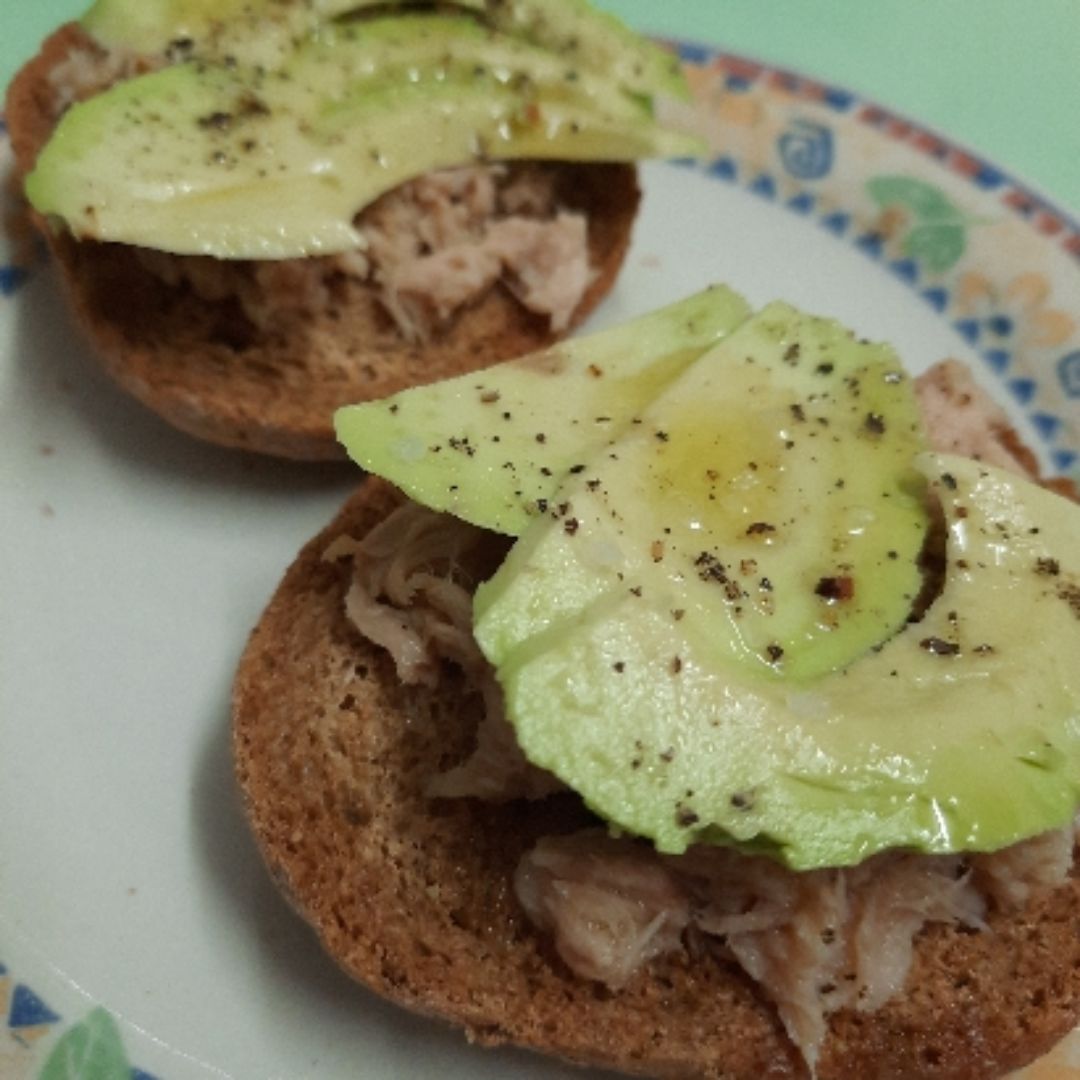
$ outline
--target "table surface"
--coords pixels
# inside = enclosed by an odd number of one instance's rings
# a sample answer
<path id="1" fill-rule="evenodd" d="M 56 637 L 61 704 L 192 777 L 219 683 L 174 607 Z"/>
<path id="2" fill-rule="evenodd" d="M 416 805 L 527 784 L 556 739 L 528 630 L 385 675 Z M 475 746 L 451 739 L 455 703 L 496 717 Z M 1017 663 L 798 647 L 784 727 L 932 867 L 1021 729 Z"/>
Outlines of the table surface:
<path id="1" fill-rule="evenodd" d="M 596 0 L 632 24 L 653 33 L 702 42 L 793 69 L 846 88 L 940 131 L 1041 189 L 1065 208 L 1080 212 L 1080 108 L 1080 2 L 1076 0 L 949 0 L 948 4 L 920 0 L 734 0 Z M 0 85 L 4 85 L 49 29 L 81 13 L 88 0 L 37 0 L 32 4 L 7 0 L 0 37 Z"/>

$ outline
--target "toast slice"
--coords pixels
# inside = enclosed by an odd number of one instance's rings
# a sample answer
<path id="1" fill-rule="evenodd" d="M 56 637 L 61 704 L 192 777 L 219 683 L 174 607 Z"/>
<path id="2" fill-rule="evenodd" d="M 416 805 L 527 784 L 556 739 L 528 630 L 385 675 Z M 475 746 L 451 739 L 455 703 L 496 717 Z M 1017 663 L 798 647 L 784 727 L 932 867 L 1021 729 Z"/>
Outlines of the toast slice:
<path id="1" fill-rule="evenodd" d="M 332 432 L 331 417 L 338 406 L 387 395 L 410 385 L 444 378 L 542 347 L 557 338 L 546 319 L 525 309 L 504 287 L 497 285 L 460 311 L 429 343 L 408 343 L 378 301 L 373 284 L 342 275 L 320 315 L 262 329 L 249 322 L 234 299 L 206 301 L 185 285 L 175 286 L 148 272 L 136 249 L 122 244 L 77 241 L 40 220 L 76 319 L 108 372 L 123 388 L 176 427 L 211 442 L 287 458 L 329 460 L 345 457 Z M 636 169 L 631 164 L 558 164 L 555 195 L 560 206 L 586 214 L 592 279 L 574 312 L 568 329 L 581 322 L 611 289 L 626 254 L 640 198 Z M 6 99 L 6 115 L 19 175 L 26 175 L 57 121 L 57 97 L 49 76 L 75 51 L 89 46 L 88 36 L 74 23 L 55 32 L 11 83 Z"/>
<path id="2" fill-rule="evenodd" d="M 236 675 L 233 706 L 235 764 L 248 818 L 271 874 L 334 959 L 352 976 L 405 1007 L 459 1024 L 479 1044 L 515 1043 L 574 1062 L 649 1076 L 749 1078 L 804 1077 L 807 1070 L 770 1004 L 736 966 L 715 955 L 677 954 L 652 962 L 617 993 L 573 975 L 524 915 L 513 893 L 512 876 L 520 858 L 541 836 L 572 832 L 594 822 L 574 795 L 492 805 L 474 799 L 432 800 L 424 794 L 430 778 L 468 755 L 478 707 L 456 669 L 445 669 L 436 688 L 402 687 L 387 654 L 356 633 L 343 612 L 351 567 L 323 558 L 333 540 L 364 535 L 403 499 L 390 485 L 371 477 L 351 499 L 332 524 L 301 551 L 252 634 Z M 991 913 L 987 932 L 931 924 L 919 934 L 907 989 L 874 1013 L 834 1012 L 818 1064 L 819 1078 L 893 1077 L 974 1078 L 999 1076 L 1038 1057 L 1071 1029 L 1080 1013 L 1080 883 L 1076 877 L 1015 914 Z"/>

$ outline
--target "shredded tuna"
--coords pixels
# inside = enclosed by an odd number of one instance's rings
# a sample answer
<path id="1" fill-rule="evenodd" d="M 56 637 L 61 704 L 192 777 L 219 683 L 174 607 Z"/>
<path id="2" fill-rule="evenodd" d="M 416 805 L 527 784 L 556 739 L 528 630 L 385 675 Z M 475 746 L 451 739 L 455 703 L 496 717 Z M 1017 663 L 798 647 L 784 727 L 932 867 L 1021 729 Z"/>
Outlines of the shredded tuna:
<path id="1" fill-rule="evenodd" d="M 552 170 L 536 166 L 514 167 L 477 165 L 432 173 L 391 192 L 362 215 L 360 222 L 383 303 L 407 340 L 422 340 L 460 308 L 481 296 L 498 281 L 503 281 L 527 309 L 548 317 L 553 331 L 565 330 L 592 278 L 585 216 L 557 209 Z"/>
<path id="2" fill-rule="evenodd" d="M 920 408 L 932 446 L 937 450 L 975 459 L 1028 476 L 1037 470 L 1033 455 L 1020 453 L 1016 440 L 1011 437 L 1012 427 L 1008 417 L 987 392 L 978 385 L 967 366 L 957 360 L 947 360 L 936 364 L 916 379 L 914 384 Z"/>
<path id="3" fill-rule="evenodd" d="M 471 241 L 458 244 L 411 260 L 393 268 L 380 268 L 385 284 L 383 303 L 394 318 L 405 337 L 415 339 L 427 336 L 427 324 L 433 319 L 443 323 L 458 309 L 474 297 L 486 292 L 500 278 L 502 267 L 499 258 L 482 244 Z"/>
<path id="4" fill-rule="evenodd" d="M 138 255 L 146 269 L 171 287 L 188 286 L 202 299 L 215 303 L 234 297 L 251 323 L 266 332 L 318 315 L 333 303 L 335 281 L 349 279 L 373 285 L 381 304 L 406 340 L 420 342 L 428 339 L 460 310 L 501 282 L 527 309 L 548 318 L 553 332 L 565 331 L 594 275 L 589 260 L 587 224 L 584 215 L 556 209 L 552 185 L 538 166 L 515 171 L 501 165 L 478 165 L 432 173 L 402 185 L 365 210 L 356 221 L 364 246 L 340 255 L 276 261 L 230 261 L 140 249 Z M 532 183 L 543 196 L 532 200 L 532 217 L 508 213 L 502 198 L 504 180 L 520 206 L 522 190 Z"/>
<path id="5" fill-rule="evenodd" d="M 882 854 L 840 874 L 844 875 L 857 931 L 848 942 L 849 959 L 856 975 L 853 1005 L 863 1011 L 874 1011 L 902 989 L 910 966 L 915 935 L 929 922 L 956 923 L 973 928 L 982 928 L 988 902 L 969 872 L 965 859 L 958 855 L 928 856 L 895 852 Z M 1070 838 L 1072 830 L 1063 830 Z"/>
<path id="6" fill-rule="evenodd" d="M 505 541 L 453 517 L 409 503 L 395 511 L 360 540 L 339 537 L 323 555 L 329 561 L 351 557 L 354 575 L 345 599 L 346 617 L 363 636 L 386 650 L 393 660 L 398 677 L 407 685 L 437 686 L 442 662 L 449 661 L 463 669 L 483 704 L 475 751 L 465 762 L 431 781 L 430 794 L 435 797 L 478 797 L 490 800 L 543 797 L 563 787 L 553 775 L 532 765 L 523 755 L 503 711 L 503 697 L 492 670 L 480 652 L 472 634 L 472 591 L 505 553 Z"/>
<path id="7" fill-rule="evenodd" d="M 147 57 L 122 49 L 107 49 L 88 41 L 84 46 L 74 48 L 48 72 L 47 80 L 54 94 L 54 110 L 58 116 L 71 105 L 101 92 L 117 82 L 159 68 L 164 62 L 164 58 Z"/>
<path id="8" fill-rule="evenodd" d="M 556 175 L 553 171 L 534 163 L 521 166 L 508 176 L 500 192 L 500 201 L 505 214 L 526 217 L 542 217 L 549 213 L 551 207 L 557 204 L 555 185 Z"/>
<path id="9" fill-rule="evenodd" d="M 972 871 L 976 885 L 992 904 L 1005 909 L 1023 906 L 1036 893 L 1061 882 L 1071 869 L 1073 862 L 1073 836 L 1069 830 L 1058 830 L 1045 833 L 988 855 L 978 853 L 971 858 Z"/>
<path id="10" fill-rule="evenodd" d="M 519 864 L 514 883 L 516 894 L 533 922 L 554 935 L 556 947 L 563 960 L 577 973 L 618 989 L 649 959 L 680 948 L 683 933 L 690 921 L 690 898 L 667 867 L 656 858 L 642 859 L 635 845 L 610 839 L 602 832 L 592 831 L 571 837 L 542 839 Z"/>
<path id="11" fill-rule="evenodd" d="M 492 224 L 487 232 L 483 247 L 498 258 L 505 273 L 504 280 L 521 303 L 531 311 L 549 316 L 552 330 L 558 332 L 566 330 L 582 296 L 595 276 L 588 259 L 587 223 L 582 215 L 561 211 L 552 219 L 505 218 Z"/>
<path id="12" fill-rule="evenodd" d="M 346 614 L 358 631 L 391 654 L 399 678 L 406 684 L 437 685 L 442 659 L 452 660 L 469 675 L 483 674 L 488 667 L 472 635 L 471 594 L 480 578 L 478 568 L 490 543 L 490 534 L 448 515 L 434 513 L 410 502 L 388 517 L 356 544 L 353 556 L 354 577 L 346 597 Z M 327 552 L 331 559 L 349 553 L 338 543 Z"/>
<path id="13" fill-rule="evenodd" d="M 929 921 L 982 929 L 988 907 L 1010 908 L 1065 880 L 1070 864 L 1075 831 L 1071 826 L 1023 842 L 1001 852 L 973 857 L 882 853 L 853 868 L 794 873 L 771 859 L 711 846 L 694 847 L 682 856 L 662 856 L 646 844 L 593 830 L 567 837 L 544 839 L 523 858 L 515 879 L 516 894 L 533 923 L 551 934 L 559 955 L 575 973 L 617 989 L 652 958 L 686 949 L 690 936 L 701 937 L 707 946 L 736 961 L 774 1003 L 787 1032 L 813 1072 L 827 1029 L 829 1013 L 845 1008 L 874 1012 L 902 988 L 911 964 L 915 936 Z"/>
<path id="14" fill-rule="evenodd" d="M 773 1001 L 788 1033 L 813 1069 L 827 1029 L 827 1014 L 841 1008 L 875 1011 L 902 987 L 910 965 L 914 937 L 927 921 L 958 922 L 968 926 L 981 926 L 986 903 L 972 886 L 959 856 L 932 857 L 886 852 L 854 868 L 793 873 L 772 860 L 715 848 L 697 848 L 684 858 L 666 860 L 695 901 L 695 926 L 729 952 Z"/>

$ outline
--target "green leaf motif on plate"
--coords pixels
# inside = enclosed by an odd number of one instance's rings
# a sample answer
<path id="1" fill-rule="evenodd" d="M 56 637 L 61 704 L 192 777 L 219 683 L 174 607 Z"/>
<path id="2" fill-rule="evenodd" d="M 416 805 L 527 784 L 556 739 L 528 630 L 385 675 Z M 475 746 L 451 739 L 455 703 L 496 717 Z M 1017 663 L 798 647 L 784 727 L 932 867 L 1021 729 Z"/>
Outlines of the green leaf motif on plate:
<path id="1" fill-rule="evenodd" d="M 132 1072 L 116 1022 L 104 1008 L 98 1007 L 89 1013 L 84 1020 L 67 1031 L 56 1044 L 40 1072 L 38 1080 L 130 1080 Z"/>
<path id="2" fill-rule="evenodd" d="M 965 227 L 961 224 L 943 224 L 941 225 L 924 225 L 913 228 L 908 234 L 903 243 L 904 254 L 922 262 L 926 268 L 933 272 L 942 272 L 952 267 L 963 255 L 966 244 Z"/>
<path id="3" fill-rule="evenodd" d="M 953 267 L 960 259 L 966 249 L 967 229 L 971 223 L 940 189 L 926 182 L 912 177 L 896 175 L 884 175 L 870 179 L 865 186 L 868 193 L 881 208 L 901 207 L 908 212 L 912 220 L 902 243 L 902 251 L 908 257 L 917 260 L 930 272 L 941 273 Z"/>
<path id="4" fill-rule="evenodd" d="M 872 198 L 881 206 L 900 205 L 910 210 L 921 222 L 938 221 L 962 221 L 962 214 L 939 189 L 928 183 L 911 177 L 886 175 L 873 178 L 867 182 L 867 189 Z"/>

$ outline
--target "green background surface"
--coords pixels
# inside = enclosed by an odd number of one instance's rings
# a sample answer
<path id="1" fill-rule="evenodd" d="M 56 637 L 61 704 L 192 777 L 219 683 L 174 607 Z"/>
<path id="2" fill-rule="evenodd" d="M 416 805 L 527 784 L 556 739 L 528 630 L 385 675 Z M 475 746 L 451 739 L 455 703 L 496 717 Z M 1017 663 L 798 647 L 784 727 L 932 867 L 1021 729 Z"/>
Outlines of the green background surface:
<path id="1" fill-rule="evenodd" d="M 1075 213 L 1080 213 L 1080 0 L 667 0 L 597 0 L 642 30 L 716 45 L 747 56 L 791 68 L 857 92 L 942 132 L 1035 186 Z M 88 0 L 0 0 L 5 10 L 0 25 L 0 80 L 4 85 L 49 29 L 84 10 Z"/>

